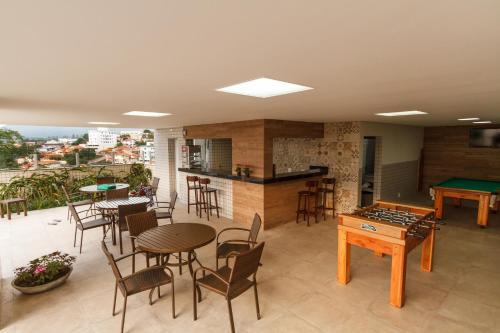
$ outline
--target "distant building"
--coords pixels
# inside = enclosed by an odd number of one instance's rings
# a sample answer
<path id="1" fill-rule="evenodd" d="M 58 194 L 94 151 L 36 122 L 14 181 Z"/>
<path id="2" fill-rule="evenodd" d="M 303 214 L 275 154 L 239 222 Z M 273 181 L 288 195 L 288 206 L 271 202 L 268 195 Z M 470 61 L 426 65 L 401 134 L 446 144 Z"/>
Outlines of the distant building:
<path id="1" fill-rule="evenodd" d="M 115 147 L 117 143 L 118 135 L 110 132 L 108 128 L 100 128 L 96 130 L 89 130 L 88 135 L 89 137 L 87 145 L 87 148 L 92 148 L 98 150 L 98 151 L 106 149 Z"/>
<path id="2" fill-rule="evenodd" d="M 145 146 L 140 146 L 139 150 L 140 154 L 140 161 L 143 162 L 150 162 L 154 161 L 155 155 L 155 151 L 154 142 L 147 142 Z"/>
<path id="3" fill-rule="evenodd" d="M 141 141 L 143 136 L 143 131 L 135 130 L 129 130 L 127 131 L 122 131 L 121 130 L 120 135 L 129 135 L 130 139 L 136 141 Z"/>

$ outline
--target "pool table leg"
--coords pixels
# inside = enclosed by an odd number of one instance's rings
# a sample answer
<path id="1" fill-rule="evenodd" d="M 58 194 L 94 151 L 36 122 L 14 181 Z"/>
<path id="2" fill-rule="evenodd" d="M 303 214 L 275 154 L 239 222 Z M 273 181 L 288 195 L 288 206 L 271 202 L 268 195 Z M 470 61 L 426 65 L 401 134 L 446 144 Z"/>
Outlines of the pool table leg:
<path id="1" fill-rule="evenodd" d="M 487 227 L 488 223 L 490 196 L 488 195 L 481 195 L 479 199 L 478 214 L 478 218 L 477 223 L 480 227 L 484 228 Z"/>
<path id="2" fill-rule="evenodd" d="M 435 195 L 434 205 L 435 211 L 435 218 L 438 219 L 442 219 L 443 215 L 443 196 L 441 191 L 440 190 L 436 190 Z"/>

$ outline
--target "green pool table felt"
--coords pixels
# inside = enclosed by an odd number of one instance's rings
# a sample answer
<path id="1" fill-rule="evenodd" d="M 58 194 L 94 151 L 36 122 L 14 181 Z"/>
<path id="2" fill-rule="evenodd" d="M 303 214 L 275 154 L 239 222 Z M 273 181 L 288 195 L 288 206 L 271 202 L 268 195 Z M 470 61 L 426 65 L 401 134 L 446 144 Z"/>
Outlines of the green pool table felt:
<path id="1" fill-rule="evenodd" d="M 447 180 L 434 185 L 434 186 L 441 187 L 461 189 L 470 190 L 482 191 L 487 192 L 496 193 L 500 192 L 500 181 L 479 180 L 462 178 L 451 178 Z"/>

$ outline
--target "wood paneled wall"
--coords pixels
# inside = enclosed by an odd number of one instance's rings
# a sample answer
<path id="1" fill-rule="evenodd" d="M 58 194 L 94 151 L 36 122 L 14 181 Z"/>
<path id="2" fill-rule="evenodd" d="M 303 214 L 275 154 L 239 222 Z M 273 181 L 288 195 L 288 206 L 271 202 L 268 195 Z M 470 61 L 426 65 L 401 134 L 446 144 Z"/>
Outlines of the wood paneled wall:
<path id="1" fill-rule="evenodd" d="M 423 190 L 427 190 L 429 186 L 437 182 L 453 177 L 475 178 L 482 179 L 500 180 L 500 149 L 488 148 L 477 148 L 469 147 L 469 126 L 454 126 L 450 127 L 431 127 L 425 128 L 424 135 L 423 166 L 423 178 L 422 180 Z"/>
<path id="2" fill-rule="evenodd" d="M 187 139 L 206 138 L 232 138 L 232 156 L 233 170 L 237 164 L 248 166 L 252 169 L 252 177 L 265 178 L 272 178 L 273 150 L 273 139 L 277 137 L 294 138 L 324 138 L 324 125 L 320 123 L 313 123 L 262 119 L 246 121 L 192 126 L 185 127 Z M 305 179 L 302 180 L 263 185 L 237 181 L 233 181 L 233 220 L 251 224 L 255 212 L 259 213 L 264 223 L 264 229 L 293 220 L 295 215 L 297 200 L 297 192 L 304 188 Z"/>
<path id="3" fill-rule="evenodd" d="M 251 168 L 253 177 L 267 178 L 272 176 L 272 151 L 273 147 L 272 140 L 276 137 L 286 137 L 293 138 L 297 137 L 306 138 L 322 138 L 324 133 L 323 124 L 319 123 L 288 121 L 264 119 L 254 120 L 213 124 L 189 126 L 185 127 L 187 139 L 206 138 L 228 138 L 232 139 L 232 148 L 233 170 L 236 165 L 243 165 Z"/>

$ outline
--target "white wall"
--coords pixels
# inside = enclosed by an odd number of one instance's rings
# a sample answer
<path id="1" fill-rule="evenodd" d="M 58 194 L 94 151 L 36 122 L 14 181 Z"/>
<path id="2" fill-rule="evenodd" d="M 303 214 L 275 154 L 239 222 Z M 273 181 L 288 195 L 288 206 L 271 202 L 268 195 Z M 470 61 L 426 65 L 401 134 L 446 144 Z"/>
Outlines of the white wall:
<path id="1" fill-rule="evenodd" d="M 423 146 L 424 129 L 422 127 L 388 124 L 369 122 L 361 122 L 360 127 L 361 139 L 365 136 L 376 136 L 382 138 L 382 155 L 381 164 L 390 164 L 408 161 L 418 160 Z"/>

